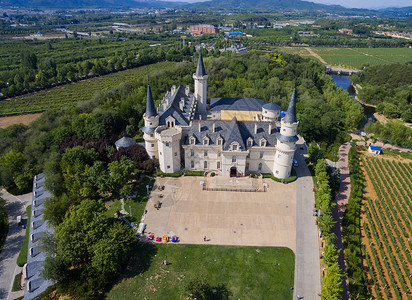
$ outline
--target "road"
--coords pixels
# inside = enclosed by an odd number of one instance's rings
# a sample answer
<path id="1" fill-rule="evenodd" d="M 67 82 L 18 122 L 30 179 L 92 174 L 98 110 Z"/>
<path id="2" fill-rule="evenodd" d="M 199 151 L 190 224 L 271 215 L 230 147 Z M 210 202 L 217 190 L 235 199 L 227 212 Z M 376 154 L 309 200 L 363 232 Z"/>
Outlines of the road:
<path id="1" fill-rule="evenodd" d="M 12 285 L 15 275 L 19 273 L 22 268 L 18 267 L 16 263 L 18 255 L 24 239 L 25 233 L 25 229 L 17 225 L 16 216 L 21 215 L 24 220 L 27 221 L 26 212 L 26 206 L 30 204 L 32 195 L 32 193 L 25 194 L 17 197 L 10 194 L 6 190 L 1 190 L 1 197 L 6 200 L 5 208 L 8 215 L 9 223 L 9 228 L 7 237 L 2 251 L 0 254 L 0 299 L 7 299 L 9 298 L 14 299 L 17 293 L 13 293 L 13 297 L 9 297 Z M 17 296 L 23 295 L 20 291 Z"/>
<path id="2" fill-rule="evenodd" d="M 313 181 L 309 170 L 306 165 L 305 160 L 307 153 L 306 149 L 303 145 L 303 141 L 301 137 L 297 144 L 297 149 L 295 155 L 295 159 L 299 162 L 299 167 L 295 168 L 297 173 L 298 178 L 296 184 L 296 248 L 295 267 L 294 300 L 299 298 L 305 300 L 320 299 L 319 295 L 321 291 L 320 262 L 318 238 L 318 231 L 313 214 L 313 211 L 315 202 L 313 190 Z M 304 150 L 299 149 L 303 146 Z"/>

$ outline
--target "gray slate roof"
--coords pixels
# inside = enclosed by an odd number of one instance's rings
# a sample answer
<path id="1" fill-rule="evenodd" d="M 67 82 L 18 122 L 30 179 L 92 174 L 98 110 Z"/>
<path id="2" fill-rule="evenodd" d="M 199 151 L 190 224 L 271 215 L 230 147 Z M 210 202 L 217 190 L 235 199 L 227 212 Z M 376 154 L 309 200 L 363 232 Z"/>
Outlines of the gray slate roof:
<path id="1" fill-rule="evenodd" d="M 266 109 L 267 110 L 276 111 L 280 111 L 281 109 L 282 108 L 278 105 L 272 102 L 268 103 L 262 106 L 262 108 Z"/>
<path id="2" fill-rule="evenodd" d="M 289 105 L 287 111 L 286 115 L 283 120 L 284 122 L 291 123 L 295 123 L 297 122 L 296 113 L 296 87 L 293 91 Z"/>
<path id="3" fill-rule="evenodd" d="M 222 98 L 212 98 L 211 100 L 210 111 L 232 110 L 239 111 L 261 111 L 263 105 L 265 105 L 265 101 L 261 99 L 251 98 L 232 98 L 224 97 Z"/>
<path id="4" fill-rule="evenodd" d="M 52 195 L 44 188 L 45 174 L 37 174 L 33 181 L 32 204 L 32 210 L 30 223 L 26 225 L 30 226 L 30 237 L 33 235 L 34 241 L 30 238 L 29 237 L 26 270 L 27 281 L 26 279 L 26 288 L 24 292 L 24 299 L 26 300 L 35 298 L 49 287 L 53 282 L 44 279 L 39 275 L 46 257 L 45 254 L 39 246 L 39 237 L 46 233 L 53 233 L 53 228 L 48 225 L 48 221 L 44 221 L 41 212 L 43 210 L 44 200 Z"/>
<path id="5" fill-rule="evenodd" d="M 279 132 L 276 136 L 278 140 L 283 141 L 281 142 L 289 143 L 296 142 L 300 139 L 295 135 L 296 136 L 285 136 L 280 133 Z"/>
<path id="6" fill-rule="evenodd" d="M 136 141 L 134 139 L 127 137 L 122 137 L 122 138 L 118 140 L 115 142 L 115 146 L 121 148 L 126 148 L 128 147 L 136 144 Z"/>
<path id="7" fill-rule="evenodd" d="M 186 95 L 185 89 L 183 86 L 179 86 L 173 93 L 167 93 L 164 101 L 167 101 L 169 104 L 163 112 L 162 106 L 160 106 L 158 111 L 160 115 L 159 121 L 159 125 L 166 125 L 166 117 L 172 116 L 176 121 L 176 125 L 188 126 L 193 117 L 195 116 L 191 114 L 191 107 L 194 101 L 195 101 L 193 95 Z M 180 108 L 180 100 L 184 99 L 185 104 L 182 111 Z"/>
<path id="8" fill-rule="evenodd" d="M 205 70 L 204 64 L 203 62 L 202 53 L 200 52 L 198 63 L 195 75 L 199 76 L 203 76 L 207 75 L 206 71 Z"/>
<path id="9" fill-rule="evenodd" d="M 279 133 L 275 123 L 263 122 L 253 122 L 237 121 L 235 117 L 230 121 L 199 120 L 194 120 L 184 144 L 189 146 L 191 137 L 195 137 L 195 144 L 198 145 L 203 144 L 203 137 L 209 137 L 209 145 L 217 145 L 217 140 L 219 137 L 223 139 L 223 150 L 228 150 L 231 143 L 236 141 L 240 146 L 240 150 L 244 151 L 247 150 L 247 141 L 249 137 L 253 140 L 252 146 L 257 146 L 262 138 L 265 138 L 267 142 L 266 147 L 274 147 L 276 144 L 276 133 Z M 269 124 L 272 124 L 272 128 L 271 133 L 268 132 Z M 258 129 L 256 135 L 254 131 L 256 123 Z M 201 132 L 199 132 L 199 122 L 201 122 Z M 215 123 L 215 132 L 213 132 L 213 123 Z"/>
<path id="10" fill-rule="evenodd" d="M 145 115 L 148 117 L 153 117 L 157 115 L 152 94 L 150 85 L 148 85 L 147 93 L 147 97 L 146 110 Z"/>

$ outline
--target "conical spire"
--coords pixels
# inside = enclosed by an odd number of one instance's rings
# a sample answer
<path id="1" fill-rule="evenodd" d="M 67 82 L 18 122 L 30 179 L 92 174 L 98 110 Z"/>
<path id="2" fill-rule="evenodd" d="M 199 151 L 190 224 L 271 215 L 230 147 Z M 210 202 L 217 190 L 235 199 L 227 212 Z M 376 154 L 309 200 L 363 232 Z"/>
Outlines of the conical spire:
<path id="1" fill-rule="evenodd" d="M 151 90 L 150 85 L 148 85 L 147 94 L 147 100 L 145 116 L 148 117 L 152 117 L 157 116 L 157 112 L 156 111 L 152 94 Z"/>
<path id="2" fill-rule="evenodd" d="M 295 123 L 297 122 L 296 113 L 296 86 L 293 91 L 289 105 L 287 111 L 286 115 L 283 120 L 284 122 L 291 123 Z"/>
<path id="3" fill-rule="evenodd" d="M 198 76 L 203 76 L 207 75 L 203 62 L 202 54 L 201 51 L 200 52 L 197 68 L 195 75 Z"/>

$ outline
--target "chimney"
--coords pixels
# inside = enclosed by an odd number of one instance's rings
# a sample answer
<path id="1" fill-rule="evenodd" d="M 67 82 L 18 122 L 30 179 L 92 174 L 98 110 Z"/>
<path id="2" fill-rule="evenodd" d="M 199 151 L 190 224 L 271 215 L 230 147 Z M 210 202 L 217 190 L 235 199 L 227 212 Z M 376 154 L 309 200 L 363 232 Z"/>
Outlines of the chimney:
<path id="1" fill-rule="evenodd" d="M 172 95 L 176 90 L 176 85 L 173 85 L 171 91 Z"/>
<path id="2" fill-rule="evenodd" d="M 268 133 L 271 134 L 272 128 L 272 123 L 270 122 L 269 124 Z"/>
<path id="3" fill-rule="evenodd" d="M 188 84 L 185 89 L 185 92 L 186 96 L 189 96 L 190 91 L 190 87 Z"/>
<path id="4" fill-rule="evenodd" d="M 255 123 L 254 132 L 254 134 L 257 134 L 258 126 L 257 128 L 257 123 Z"/>
<path id="5" fill-rule="evenodd" d="M 182 112 L 183 110 L 185 105 L 185 101 L 184 97 L 182 97 L 179 103 L 179 107 Z"/>
<path id="6" fill-rule="evenodd" d="M 198 127 L 199 131 L 200 133 L 201 131 L 202 126 L 200 120 L 198 124 L 199 128 Z"/>
<path id="7" fill-rule="evenodd" d="M 213 134 L 215 131 L 216 133 L 215 123 L 216 122 L 213 122 L 212 129 Z"/>

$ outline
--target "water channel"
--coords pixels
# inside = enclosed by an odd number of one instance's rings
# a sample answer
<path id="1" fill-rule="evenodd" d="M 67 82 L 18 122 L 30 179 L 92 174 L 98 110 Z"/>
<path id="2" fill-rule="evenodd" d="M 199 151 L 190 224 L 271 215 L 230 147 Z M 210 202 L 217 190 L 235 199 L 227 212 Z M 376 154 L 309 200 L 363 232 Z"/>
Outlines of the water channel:
<path id="1" fill-rule="evenodd" d="M 350 81 L 350 77 L 348 76 L 334 75 L 330 75 L 338 88 L 341 87 L 345 90 L 347 91 L 350 96 L 355 97 L 356 95 L 355 90 L 352 86 Z M 370 118 L 374 119 L 375 108 L 370 106 L 366 106 L 362 104 L 361 104 L 364 109 L 364 112 L 368 120 Z"/>

